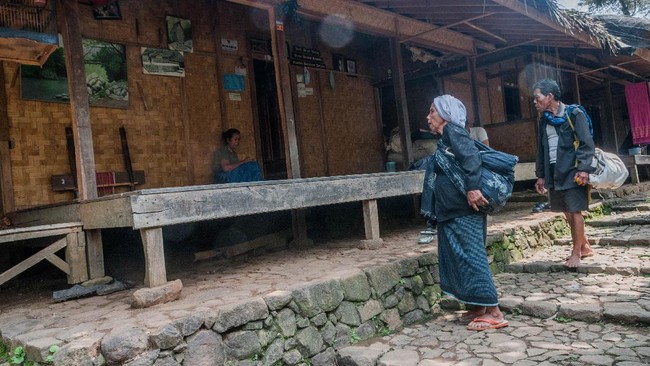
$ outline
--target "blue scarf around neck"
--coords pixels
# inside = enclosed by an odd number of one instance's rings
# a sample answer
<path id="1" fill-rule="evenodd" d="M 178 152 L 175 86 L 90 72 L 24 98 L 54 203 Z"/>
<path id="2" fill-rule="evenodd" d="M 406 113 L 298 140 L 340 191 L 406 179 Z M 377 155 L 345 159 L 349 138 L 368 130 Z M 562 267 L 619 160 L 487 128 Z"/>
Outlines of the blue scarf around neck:
<path id="1" fill-rule="evenodd" d="M 556 127 L 560 126 L 566 122 L 567 122 L 566 114 L 566 110 L 563 115 L 559 116 L 555 116 L 549 111 L 545 111 L 544 113 L 543 111 L 543 116 L 546 120 L 547 123 L 551 125 Z"/>

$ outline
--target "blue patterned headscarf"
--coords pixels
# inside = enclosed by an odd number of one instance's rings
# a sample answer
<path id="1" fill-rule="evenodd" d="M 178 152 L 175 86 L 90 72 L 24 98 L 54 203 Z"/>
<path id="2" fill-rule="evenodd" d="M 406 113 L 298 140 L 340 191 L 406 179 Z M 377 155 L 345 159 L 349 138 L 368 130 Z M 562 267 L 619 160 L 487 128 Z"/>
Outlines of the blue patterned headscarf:
<path id="1" fill-rule="evenodd" d="M 433 102 L 438 113 L 444 120 L 450 123 L 455 124 L 465 129 L 466 117 L 466 109 L 462 102 L 458 99 L 450 95 L 441 95 L 443 96 L 436 97 Z"/>

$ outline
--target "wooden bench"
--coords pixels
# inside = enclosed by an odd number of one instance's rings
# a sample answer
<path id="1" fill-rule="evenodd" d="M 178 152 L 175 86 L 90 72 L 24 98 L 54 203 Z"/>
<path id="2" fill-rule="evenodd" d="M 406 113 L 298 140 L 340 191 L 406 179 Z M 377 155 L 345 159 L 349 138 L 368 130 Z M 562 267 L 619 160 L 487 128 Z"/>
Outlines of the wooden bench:
<path id="1" fill-rule="evenodd" d="M 6 271 L 0 274 L 0 286 L 4 283 L 43 260 L 48 261 L 67 274 L 68 283 L 78 283 L 88 279 L 88 274 L 86 260 L 86 243 L 80 222 L 32 226 L 28 227 L 0 230 L 0 244 L 8 243 L 41 238 L 50 238 L 55 241 L 43 249 Z M 65 248 L 65 261 L 54 253 Z"/>
<path id="2" fill-rule="evenodd" d="M 648 171 L 648 166 L 650 166 L 650 155 L 633 155 L 631 156 L 619 156 L 625 164 L 629 171 L 631 180 L 633 184 L 637 184 L 640 182 L 638 170 L 638 166 L 643 166 L 646 170 L 646 174 Z"/>
<path id="3" fill-rule="evenodd" d="M 172 225 L 278 211 L 303 209 L 311 207 L 358 201 L 362 202 L 366 240 L 375 244 L 381 242 L 377 206 L 377 200 L 382 198 L 421 193 L 424 176 L 423 170 L 393 173 L 384 173 L 256 182 L 141 190 L 80 202 L 78 208 L 85 229 L 98 229 L 120 227 L 129 227 L 140 231 L 145 257 L 145 285 L 151 287 L 159 286 L 167 282 L 164 253 L 162 227 Z"/>

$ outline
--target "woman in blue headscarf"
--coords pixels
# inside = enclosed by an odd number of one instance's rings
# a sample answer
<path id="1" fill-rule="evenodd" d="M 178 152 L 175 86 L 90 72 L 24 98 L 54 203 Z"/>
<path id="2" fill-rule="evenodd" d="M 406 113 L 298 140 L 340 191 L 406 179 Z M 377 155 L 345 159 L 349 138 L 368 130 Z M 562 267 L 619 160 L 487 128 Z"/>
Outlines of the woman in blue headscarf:
<path id="1" fill-rule="evenodd" d="M 443 95 L 434 99 L 427 117 L 429 127 L 433 133 L 441 135 L 436 154 L 448 154 L 444 159 L 438 156 L 434 160 L 435 183 L 434 194 L 434 210 L 438 223 L 438 249 L 440 282 L 442 290 L 460 301 L 474 307 L 464 317 L 470 321 L 466 329 L 479 331 L 504 327 L 508 324 L 499 308 L 496 290 L 488 262 L 486 249 L 487 215 L 478 210 L 489 202 L 480 191 L 481 173 L 481 157 L 473 140 L 465 128 L 466 110 L 462 102 L 451 95 Z M 461 193 L 440 164 L 450 157 L 456 161 L 464 174 L 464 181 L 467 194 Z"/>

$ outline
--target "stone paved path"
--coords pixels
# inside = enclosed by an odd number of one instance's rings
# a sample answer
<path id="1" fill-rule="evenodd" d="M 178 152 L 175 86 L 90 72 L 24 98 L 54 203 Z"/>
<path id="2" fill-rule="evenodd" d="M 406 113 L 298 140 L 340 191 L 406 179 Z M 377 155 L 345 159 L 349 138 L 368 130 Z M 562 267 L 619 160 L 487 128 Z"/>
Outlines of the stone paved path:
<path id="1" fill-rule="evenodd" d="M 610 365 L 627 366 L 650 365 L 650 216 L 647 211 L 649 195 L 636 195 L 611 208 L 614 214 L 589 220 L 587 234 L 594 247 L 595 255 L 585 259 L 577 270 L 568 270 L 563 265 L 564 259 L 570 252 L 570 238 L 557 238 L 554 246 L 546 248 L 525 259 L 507 266 L 506 272 L 495 275 L 502 310 L 506 311 L 509 327 L 481 332 L 469 331 L 460 320 L 460 310 L 419 325 L 410 326 L 397 333 L 339 349 L 339 365 L 422 366 L 445 365 L 510 365 L 517 366 L 540 365 Z"/>
<path id="2" fill-rule="evenodd" d="M 596 256 L 585 260 L 585 265 L 577 272 L 566 271 L 561 265 L 569 250 L 567 238 L 559 238 L 554 246 L 508 268 L 509 272 L 500 274 L 496 278 L 510 326 L 497 331 L 469 332 L 455 320 L 458 316 L 452 313 L 424 324 L 407 327 L 400 332 L 368 342 L 341 349 L 340 365 L 531 365 L 539 364 L 582 365 L 588 364 L 632 366 L 650 364 L 650 303 L 649 250 L 641 246 L 648 243 L 647 211 L 633 207 L 646 207 L 649 193 L 626 200 L 626 211 L 592 221 L 589 234 L 596 247 Z M 130 309 L 130 291 L 58 303 L 51 302 L 51 290 L 45 286 L 32 292 L 17 286 L 0 290 L 0 335 L 3 339 L 40 348 L 62 343 L 82 341 L 88 344 L 100 341 L 110 330 L 126 325 L 154 329 L 205 308 L 231 304 L 279 290 L 289 290 L 333 278 L 342 278 L 360 269 L 436 250 L 435 246 L 416 245 L 420 227 L 412 226 L 381 233 L 386 245 L 376 250 L 358 250 L 358 239 L 324 243 L 311 248 L 289 249 L 257 256 L 200 262 L 170 273 L 170 280 L 181 278 L 185 287 L 180 300 L 146 309 Z M 551 220 L 558 215 L 550 212 L 530 213 L 531 203 L 511 203 L 505 211 L 488 219 L 490 237 L 495 238 L 507 231 Z"/>

